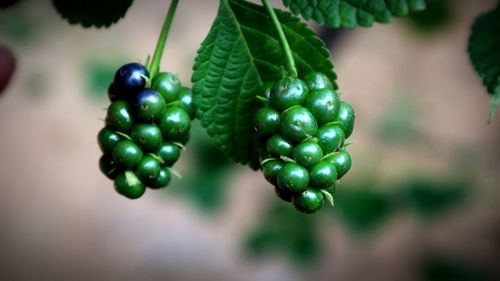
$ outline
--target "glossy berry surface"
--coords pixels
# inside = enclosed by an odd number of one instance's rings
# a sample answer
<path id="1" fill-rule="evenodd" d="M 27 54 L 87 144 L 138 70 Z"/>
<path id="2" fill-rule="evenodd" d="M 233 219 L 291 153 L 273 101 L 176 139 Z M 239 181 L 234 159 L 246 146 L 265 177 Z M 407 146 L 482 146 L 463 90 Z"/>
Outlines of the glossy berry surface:
<path id="1" fill-rule="evenodd" d="M 158 92 L 159 92 L 167 104 L 175 101 L 179 99 L 179 95 L 182 87 L 180 82 L 176 76 L 171 73 L 167 72 L 160 72 L 153 78 L 152 82 L 151 87 Z"/>
<path id="2" fill-rule="evenodd" d="M 141 197 L 145 192 L 146 188 L 144 184 L 140 180 L 133 172 L 127 171 L 129 172 L 122 173 L 117 176 L 114 181 L 115 190 L 120 194 L 130 199 L 136 199 Z"/>
<path id="3" fill-rule="evenodd" d="M 341 122 L 344 130 L 345 136 L 345 138 L 347 138 L 352 134 L 354 126 L 355 118 L 355 114 L 353 109 L 351 105 L 347 103 L 342 101 L 340 104 L 340 107 L 338 115 L 337 120 Z"/>
<path id="4" fill-rule="evenodd" d="M 318 143 L 322 149 L 325 155 L 335 151 L 342 147 L 344 143 L 345 137 L 344 132 L 340 126 L 336 124 L 325 124 L 319 128 L 317 132 L 316 137 L 318 139 Z"/>
<path id="5" fill-rule="evenodd" d="M 104 154 L 100 157 L 99 162 L 99 168 L 102 173 L 107 177 L 110 179 L 115 179 L 117 175 L 121 173 L 122 172 L 120 168 L 119 168 L 114 160 L 110 154 Z"/>
<path id="6" fill-rule="evenodd" d="M 125 95 L 120 93 L 116 88 L 114 85 L 115 84 L 110 84 L 108 88 L 108 99 L 112 102 L 119 100 L 124 99 Z"/>
<path id="7" fill-rule="evenodd" d="M 142 65 L 138 63 L 129 63 L 120 67 L 117 71 L 114 78 L 113 83 L 119 93 L 126 95 L 122 98 L 129 98 L 140 90 L 144 89 L 149 78 L 149 73 L 147 69 Z"/>
<path id="8" fill-rule="evenodd" d="M 323 206 L 324 200 L 324 196 L 321 191 L 314 189 L 308 189 L 293 196 L 293 204 L 295 208 L 301 212 L 308 214 L 314 213 L 319 210 Z"/>
<path id="9" fill-rule="evenodd" d="M 182 109 L 188 114 L 191 119 L 194 119 L 195 115 L 195 109 L 192 94 L 192 90 L 186 87 L 182 87 L 180 91 L 179 98 L 179 103 L 178 107 Z"/>
<path id="10" fill-rule="evenodd" d="M 156 177 L 152 179 L 148 179 L 145 183 L 147 184 L 147 186 L 153 189 L 157 189 L 165 187 L 168 185 L 171 179 L 171 173 L 169 169 L 167 168 L 161 168 L 160 171 Z"/>
<path id="11" fill-rule="evenodd" d="M 304 104 L 305 107 L 310 110 L 316 119 L 319 125 L 326 123 L 335 121 L 337 117 L 339 111 L 340 105 L 340 100 L 336 93 L 330 89 L 327 88 L 311 91 Z"/>
<path id="12" fill-rule="evenodd" d="M 345 150 L 345 140 L 351 134 L 354 123 L 354 112 L 348 104 L 341 101 L 335 90 L 336 85 L 327 75 L 318 72 L 308 73 L 304 79 L 286 77 L 272 84 L 266 85 L 257 98 L 262 104 L 255 114 L 256 141 L 259 153 L 261 168 L 265 179 L 274 186 L 276 195 L 285 201 L 292 202 L 296 209 L 304 213 L 314 213 L 323 206 L 325 197 L 331 203 L 337 180 L 346 174 L 351 165 L 351 158 Z"/>
<path id="13" fill-rule="evenodd" d="M 274 189 L 275 190 L 275 194 L 282 200 L 286 202 L 292 202 L 293 196 L 293 194 L 285 191 L 280 188 L 276 186 Z"/>
<path id="14" fill-rule="evenodd" d="M 285 163 L 281 160 L 270 160 L 268 161 L 262 165 L 262 169 L 265 179 L 270 183 L 274 185 L 278 184 L 277 183 L 277 178 L 278 174 L 283 167 Z"/>
<path id="15" fill-rule="evenodd" d="M 304 141 L 294 147 L 293 152 L 293 159 L 300 165 L 307 168 L 311 167 L 318 163 L 322 159 L 323 155 L 322 149 L 317 143 L 310 141 Z"/>
<path id="16" fill-rule="evenodd" d="M 270 136 L 274 134 L 278 131 L 280 124 L 279 117 L 280 119 L 280 113 L 272 107 L 268 106 L 264 106 L 257 111 L 255 117 L 255 126 L 257 134 L 262 137 Z"/>
<path id="17" fill-rule="evenodd" d="M 305 83 L 301 80 L 297 78 L 289 77 L 285 77 L 275 84 L 270 94 L 270 102 L 273 107 L 280 111 L 283 111 L 293 106 L 302 104 L 306 99 L 309 91 Z"/>
<path id="18" fill-rule="evenodd" d="M 349 170 L 350 169 L 352 164 L 352 160 L 349 153 L 348 152 L 344 150 L 345 151 L 340 151 L 329 157 L 326 160 L 334 166 L 338 174 L 338 179 L 339 179 L 345 175 Z"/>
<path id="19" fill-rule="evenodd" d="M 189 116 L 185 111 L 180 108 L 174 107 L 169 107 L 165 111 L 158 124 L 163 136 L 165 140 L 177 141 L 181 142 L 188 136 L 191 124 L 191 120 Z"/>
<path id="20" fill-rule="evenodd" d="M 304 81 L 309 89 L 309 91 L 313 91 L 323 89 L 334 89 L 333 84 L 331 81 L 325 74 L 317 72 L 315 72 L 308 74 L 304 79 Z"/>
<path id="21" fill-rule="evenodd" d="M 162 143 L 162 135 L 160 129 L 156 125 L 152 124 L 136 124 L 131 130 L 130 136 L 134 143 L 138 145 L 143 151 L 155 152 L 159 148 Z"/>
<path id="22" fill-rule="evenodd" d="M 259 96 L 269 101 L 270 100 L 271 92 L 273 89 L 274 84 L 269 82 L 268 82 L 263 85 L 263 90 L 260 94 L 259 92 Z"/>
<path id="23" fill-rule="evenodd" d="M 161 164 L 160 163 L 157 159 L 150 155 L 145 155 L 136 166 L 135 173 L 139 179 L 145 182 L 146 181 L 151 180 L 158 176 L 160 172 L 161 168 Z"/>
<path id="24" fill-rule="evenodd" d="M 131 109 L 129 105 L 126 101 L 119 100 L 114 102 L 108 107 L 105 121 L 106 125 L 115 130 L 124 133 L 126 133 L 132 128 L 133 122 Z"/>
<path id="25" fill-rule="evenodd" d="M 113 149 L 112 155 L 118 166 L 124 169 L 131 169 L 135 167 L 143 157 L 143 153 L 137 145 L 131 141 L 126 139 L 119 141 Z"/>
<path id="26" fill-rule="evenodd" d="M 291 157 L 292 155 L 293 146 L 284 138 L 280 135 L 274 135 L 270 138 L 269 138 L 266 144 L 266 149 L 267 151 L 271 156 L 279 158 L 281 156 Z"/>
<path id="27" fill-rule="evenodd" d="M 320 161 L 310 169 L 310 186 L 314 188 L 321 188 L 319 189 L 327 188 L 332 185 L 336 181 L 337 177 L 337 171 L 333 165 L 326 161 Z"/>
<path id="28" fill-rule="evenodd" d="M 303 167 L 297 164 L 293 163 L 286 163 L 278 173 L 277 182 L 278 187 L 282 190 L 286 192 L 292 193 L 296 193 L 304 191 L 307 187 L 309 183 L 309 174 L 307 170 Z"/>
<path id="29" fill-rule="evenodd" d="M 111 129 L 106 127 L 103 127 L 99 132 L 97 136 L 98 143 L 100 148 L 103 153 L 106 153 L 111 152 L 114 147 L 122 138 L 122 136 L 121 136 Z"/>
<path id="30" fill-rule="evenodd" d="M 166 108 L 166 104 L 163 98 L 159 94 L 159 93 L 151 89 L 144 89 L 137 93 L 137 94 L 133 101 L 133 106 L 135 115 L 137 119 L 144 122 L 157 120 L 161 117 L 164 112 Z"/>
<path id="31" fill-rule="evenodd" d="M 99 168 L 104 175 L 113 180 L 116 191 L 124 196 L 132 199 L 139 198 L 145 192 L 146 186 L 155 189 L 166 187 L 171 179 L 171 167 L 177 162 L 186 143 L 189 139 L 189 131 L 196 112 L 191 89 L 182 86 L 177 77 L 171 73 L 161 72 L 154 77 L 150 77 L 147 69 L 142 65 L 135 63 L 130 63 L 122 66 L 116 71 L 114 78 L 108 89 L 108 96 L 111 103 L 106 110 L 105 127 L 101 129 L 97 135 L 98 144 L 103 154 L 99 160 Z"/>
<path id="32" fill-rule="evenodd" d="M 317 122 L 313 115 L 309 110 L 302 106 L 294 106 L 284 111 L 281 116 L 280 122 L 280 126 L 281 134 L 288 140 L 292 142 L 299 142 L 309 137 L 314 136 L 318 128 Z"/>
<path id="33" fill-rule="evenodd" d="M 181 148 L 176 144 L 167 141 L 162 144 L 156 153 L 164 162 L 165 166 L 172 166 L 180 157 L 181 152 Z"/>

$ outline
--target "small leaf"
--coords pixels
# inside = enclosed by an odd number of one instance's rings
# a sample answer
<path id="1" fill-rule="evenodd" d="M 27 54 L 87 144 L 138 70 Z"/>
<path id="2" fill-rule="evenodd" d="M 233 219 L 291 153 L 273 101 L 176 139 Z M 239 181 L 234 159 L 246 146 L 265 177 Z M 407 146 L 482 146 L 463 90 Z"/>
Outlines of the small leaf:
<path id="1" fill-rule="evenodd" d="M 357 26 L 368 27 L 372 26 L 374 22 L 387 23 L 391 20 L 391 17 L 399 17 L 408 15 L 411 12 L 416 12 L 424 10 L 426 6 L 425 0 L 372 0 L 368 1 L 350 0 L 283 0 L 283 3 L 295 14 L 299 14 L 307 20 L 313 19 L 316 23 L 327 25 L 334 28 L 353 28 Z"/>
<path id="2" fill-rule="evenodd" d="M 52 0 L 53 4 L 59 14 L 71 24 L 79 24 L 86 28 L 93 26 L 98 28 L 103 27 L 108 27 L 112 24 L 117 22 L 120 18 L 124 17 L 127 11 L 134 0 L 109 0 L 105 1 L 95 0 L 78 1 L 70 0 Z"/>
<path id="3" fill-rule="evenodd" d="M 267 158 L 261 161 L 261 166 L 262 166 L 268 162 L 277 160 L 277 158 Z"/>
<path id="4" fill-rule="evenodd" d="M 259 166 L 258 152 L 259 144 L 255 135 L 253 118 L 261 103 L 255 96 L 264 91 L 263 83 L 276 81 L 283 76 L 282 67 L 285 63 L 275 29 L 268 15 L 263 7 L 243 1 L 231 0 L 221 0 L 217 16 L 207 36 L 198 51 L 192 76 L 194 100 L 197 110 L 196 114 L 202 125 L 215 142 L 218 148 L 234 161 L 249 165 L 256 170 Z M 313 71 L 323 72 L 334 81 L 336 77 L 330 55 L 324 44 L 309 27 L 289 13 L 275 10 L 288 40 L 298 68 L 299 76 L 303 76 Z"/>
<path id="5" fill-rule="evenodd" d="M 330 204 L 331 206 L 335 206 L 334 199 L 333 195 L 327 190 L 321 190 L 321 191 L 323 194 L 325 198 Z"/>
<path id="6" fill-rule="evenodd" d="M 165 164 L 165 161 L 159 156 L 153 153 L 150 153 L 148 154 L 162 164 Z"/>
<path id="7" fill-rule="evenodd" d="M 179 172 L 172 168 L 169 168 L 169 171 L 175 176 L 179 179 L 182 179 L 182 176 Z"/>
<path id="8" fill-rule="evenodd" d="M 295 163 L 297 162 L 293 159 L 289 157 L 281 155 L 280 158 L 282 160 L 289 163 Z"/>
<path id="9" fill-rule="evenodd" d="M 128 184 L 132 186 L 132 185 L 136 185 L 140 181 L 137 176 L 136 176 L 134 172 L 130 171 L 126 171 L 125 174 L 126 179 Z"/>
<path id="10" fill-rule="evenodd" d="M 477 17 L 471 29 L 471 34 L 469 39 L 468 50 L 471 61 L 476 71 L 482 79 L 483 83 L 487 88 L 488 92 L 492 95 L 491 100 L 491 105 L 489 113 L 489 122 L 491 121 L 498 105 L 500 98 L 500 11 L 500 3 L 495 9 Z"/>
<path id="11" fill-rule="evenodd" d="M 117 134 L 129 140 L 131 140 L 131 137 L 128 135 L 122 132 L 117 131 L 116 134 Z"/>
<path id="12" fill-rule="evenodd" d="M 183 150 L 185 150 L 185 147 L 182 143 L 178 142 L 172 142 L 174 141 L 170 142 L 177 146 Z"/>

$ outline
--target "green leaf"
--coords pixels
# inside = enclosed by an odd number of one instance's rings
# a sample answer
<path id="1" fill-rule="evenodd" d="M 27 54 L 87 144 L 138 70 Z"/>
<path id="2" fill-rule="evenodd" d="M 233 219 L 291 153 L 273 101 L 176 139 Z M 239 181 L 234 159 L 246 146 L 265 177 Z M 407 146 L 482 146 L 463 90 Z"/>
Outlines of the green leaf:
<path id="1" fill-rule="evenodd" d="M 490 123 L 492 120 L 496 112 L 497 107 L 500 102 L 500 84 L 499 87 L 496 88 L 495 92 L 491 98 L 490 103 L 490 109 L 488 115 L 488 122 Z"/>
<path id="2" fill-rule="evenodd" d="M 372 26 L 374 22 L 385 23 L 390 22 L 391 18 L 405 16 L 411 12 L 415 12 L 424 10 L 426 6 L 425 0 L 331 0 L 283 0 L 283 3 L 295 14 L 299 14 L 307 20 L 312 19 L 320 24 L 324 24 L 334 28 L 344 27 L 347 28 L 353 28 L 357 26 L 368 27 Z"/>
<path id="3" fill-rule="evenodd" d="M 491 106 L 489 114 L 489 122 L 491 121 L 498 105 L 500 101 L 500 18 L 500 3 L 495 9 L 481 15 L 477 18 L 472 26 L 469 40 L 468 49 L 470 59 L 476 71 L 482 79 L 483 83 L 487 88 L 488 92 L 492 95 L 491 100 Z"/>
<path id="4" fill-rule="evenodd" d="M 253 119 L 256 110 L 262 105 L 255 96 L 264 90 L 263 83 L 274 82 L 283 76 L 284 58 L 276 32 L 268 15 L 263 7 L 242 1 L 230 0 L 221 0 L 217 16 L 209 33 L 198 50 L 192 78 L 194 99 L 197 109 L 197 117 L 219 148 L 230 158 L 243 164 L 248 164 L 256 170 L 259 166 L 257 150 L 259 146 L 254 133 Z M 323 72 L 335 82 L 336 77 L 330 55 L 324 44 L 308 26 L 289 13 L 275 10 L 288 40 L 301 77 L 313 71 Z"/>
<path id="5" fill-rule="evenodd" d="M 93 26 L 96 27 L 108 27 L 112 24 L 117 22 L 120 18 L 124 17 L 133 0 L 109 0 L 105 1 L 95 0 L 78 1 L 70 0 L 52 0 L 53 4 L 59 14 L 71 24 L 79 24 L 86 28 Z"/>

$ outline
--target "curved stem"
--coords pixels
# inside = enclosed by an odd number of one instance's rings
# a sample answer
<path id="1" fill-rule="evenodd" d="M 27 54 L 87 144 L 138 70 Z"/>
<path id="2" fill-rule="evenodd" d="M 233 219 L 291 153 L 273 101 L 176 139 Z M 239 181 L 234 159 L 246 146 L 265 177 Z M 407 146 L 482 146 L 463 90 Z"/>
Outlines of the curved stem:
<path id="1" fill-rule="evenodd" d="M 156 46 L 151 63 L 150 70 L 149 68 L 151 80 L 158 73 L 161 60 L 163 52 L 166 42 L 171 24 L 172 24 L 173 19 L 176 9 L 179 0 L 172 0 L 170 6 L 163 24 L 163 26 L 158 40 Z"/>
<path id="2" fill-rule="evenodd" d="M 293 57 L 293 55 L 285 35 L 280 22 L 279 21 L 272 6 L 269 2 L 269 0 L 261 0 L 267 10 L 276 29 L 278 33 L 281 46 L 286 58 L 287 65 L 287 69 L 290 75 L 297 78 L 298 75 Z"/>

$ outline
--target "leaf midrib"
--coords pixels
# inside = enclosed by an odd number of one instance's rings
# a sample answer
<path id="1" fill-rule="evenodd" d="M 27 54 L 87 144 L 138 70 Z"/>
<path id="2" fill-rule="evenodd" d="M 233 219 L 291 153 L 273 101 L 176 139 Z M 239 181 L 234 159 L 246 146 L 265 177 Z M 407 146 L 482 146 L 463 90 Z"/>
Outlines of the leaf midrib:
<path id="1" fill-rule="evenodd" d="M 243 43 L 242 44 L 244 47 L 246 55 L 250 58 L 251 67 L 255 70 L 257 79 L 261 85 L 263 83 L 251 53 L 245 37 L 240 24 L 236 17 L 234 12 L 229 3 L 230 0 L 222 0 L 226 8 L 229 12 L 231 18 L 235 24 L 239 37 L 243 39 Z M 237 132 L 239 122 L 241 121 L 239 115 L 240 114 L 234 114 L 236 120 L 231 124 L 232 128 L 232 132 Z M 234 113 L 238 113 L 241 107 L 240 99 L 237 99 L 236 105 L 233 111 Z M 248 68 L 245 72 L 243 82 L 248 74 Z M 237 139 L 239 134 L 233 134 L 232 138 Z M 238 96 L 241 96 L 243 90 L 239 89 Z M 234 42 L 233 49 L 235 45 L 236 47 L 237 42 Z"/>
<path id="2" fill-rule="evenodd" d="M 250 60 L 253 67 L 257 70 L 257 68 L 254 62 L 254 60 L 251 53 L 245 37 L 240 24 L 238 20 L 237 20 L 234 12 L 231 7 L 232 6 L 228 3 L 232 0 L 220 0 L 223 1 L 227 8 L 231 11 L 230 15 L 233 20 L 236 24 L 237 30 L 241 38 L 245 39 L 246 40 L 243 40 L 244 45 L 246 54 L 250 57 Z M 258 75 L 257 76 L 259 80 L 260 84 L 262 84 L 263 83 L 259 74 L 258 71 L 256 71 Z M 238 5 L 238 2 L 234 4 Z"/>

